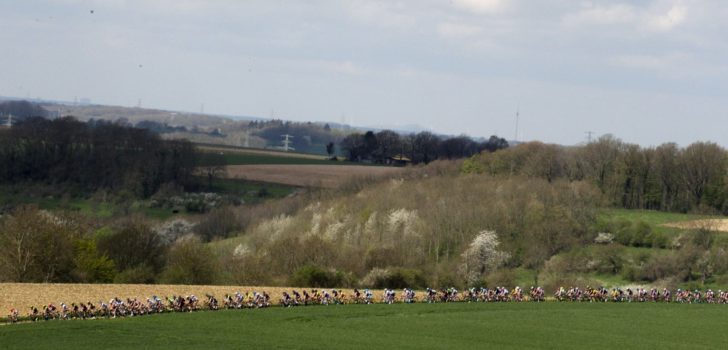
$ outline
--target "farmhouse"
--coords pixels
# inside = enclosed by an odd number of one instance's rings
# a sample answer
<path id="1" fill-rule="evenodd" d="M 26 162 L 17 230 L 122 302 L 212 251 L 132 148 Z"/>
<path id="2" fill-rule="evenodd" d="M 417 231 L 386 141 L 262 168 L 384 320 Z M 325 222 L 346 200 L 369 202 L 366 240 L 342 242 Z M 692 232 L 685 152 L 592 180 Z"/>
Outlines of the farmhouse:
<path id="1" fill-rule="evenodd" d="M 401 154 L 398 155 L 390 157 L 387 158 L 386 163 L 390 165 L 405 166 L 412 163 L 411 159 Z"/>

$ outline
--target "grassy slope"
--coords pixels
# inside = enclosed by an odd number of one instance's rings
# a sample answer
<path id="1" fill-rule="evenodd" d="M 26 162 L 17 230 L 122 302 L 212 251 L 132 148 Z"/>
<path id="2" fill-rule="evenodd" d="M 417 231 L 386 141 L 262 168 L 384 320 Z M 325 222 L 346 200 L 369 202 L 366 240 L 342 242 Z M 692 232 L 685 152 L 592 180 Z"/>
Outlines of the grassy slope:
<path id="1" fill-rule="evenodd" d="M 36 196 L 32 197 L 22 194 L 14 193 L 0 187 L 0 202 L 9 205 L 33 204 L 44 210 L 55 211 L 67 211 L 78 212 L 85 215 L 101 218 L 109 218 L 123 211 L 121 206 L 111 201 L 103 202 L 96 201 L 90 198 L 78 197 L 66 197 Z M 246 203 L 257 203 L 267 200 L 284 198 L 299 189 L 293 186 L 271 183 L 266 183 L 236 179 L 214 179 L 212 192 L 240 197 Z M 166 220 L 176 215 L 171 208 L 150 208 L 145 200 L 136 200 L 130 206 L 130 212 L 144 215 L 150 219 Z M 183 210 L 181 214 L 192 214 Z M 205 183 L 205 179 L 200 179 L 201 183 Z M 209 190 L 203 187 L 204 192 Z"/>
<path id="2" fill-rule="evenodd" d="M 344 162 L 336 162 L 323 159 L 323 157 L 319 159 L 301 158 L 293 156 L 283 156 L 259 154 L 248 154 L 241 152 L 229 152 L 224 154 L 228 166 L 229 165 L 241 165 L 276 164 L 294 164 L 298 165 L 303 164 L 328 165 L 336 165 Z M 201 163 L 205 164 L 204 157 Z"/>
<path id="3" fill-rule="evenodd" d="M 204 165 L 210 163 L 204 156 L 212 152 L 222 152 L 228 165 L 249 165 L 266 164 L 310 164 L 325 165 L 348 164 L 354 164 L 349 162 L 338 162 L 326 160 L 325 156 L 302 153 L 277 151 L 275 150 L 251 149 L 227 146 L 199 145 L 198 148 L 204 153 L 200 163 Z"/>
<path id="4" fill-rule="evenodd" d="M 721 218 L 716 216 L 676 213 L 644 210 L 616 209 L 605 209 L 600 214 L 599 219 L 611 221 L 624 220 L 634 222 L 644 222 L 651 225 L 653 229 L 658 232 L 672 235 L 676 235 L 684 230 L 662 226 L 663 224 L 704 219 Z"/>
<path id="5" fill-rule="evenodd" d="M 460 304 L 358 305 L 300 308 L 211 312 L 188 314 L 172 314 L 114 320 L 78 321 L 56 321 L 4 326 L 0 327 L 0 343 L 7 349 L 31 348 L 38 349 L 53 349 L 71 347 L 75 349 L 145 348 L 166 349 L 233 348 L 358 348 L 363 349 L 382 348 L 551 348 L 555 349 L 614 348 L 708 349 L 720 347 L 728 342 L 728 334 L 722 330 L 725 305 L 605 304 L 572 303 L 476 304 Z"/>
<path id="6" fill-rule="evenodd" d="M 286 164 L 299 165 L 303 164 L 320 165 L 348 165 L 371 166 L 382 166 L 379 164 L 352 162 L 344 160 L 335 161 L 327 160 L 325 155 L 307 153 L 289 152 L 275 150 L 248 148 L 229 146 L 202 144 L 197 144 L 198 148 L 204 153 L 200 160 L 200 164 L 204 165 L 212 163 L 209 159 L 205 157 L 206 154 L 222 152 L 228 165 L 250 165 L 273 164 Z"/>

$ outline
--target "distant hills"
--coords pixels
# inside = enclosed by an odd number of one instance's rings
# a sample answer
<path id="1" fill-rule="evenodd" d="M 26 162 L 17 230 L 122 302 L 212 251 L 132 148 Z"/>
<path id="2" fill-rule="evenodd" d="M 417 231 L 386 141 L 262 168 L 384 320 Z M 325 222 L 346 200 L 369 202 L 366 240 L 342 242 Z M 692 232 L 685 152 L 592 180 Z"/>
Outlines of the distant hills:
<path id="1" fill-rule="evenodd" d="M 0 123 L 5 122 L 9 113 L 19 120 L 31 115 L 52 118 L 63 116 L 72 116 L 84 122 L 100 120 L 144 128 L 160 134 L 164 138 L 186 138 L 193 142 L 257 148 L 279 149 L 283 148 L 284 135 L 289 135 L 290 147 L 300 152 L 322 154 L 326 154 L 326 144 L 332 142 L 337 144 L 347 135 L 356 132 L 391 130 L 401 134 L 412 134 L 428 130 L 420 125 L 385 125 L 358 127 L 342 123 L 321 121 L 313 122 L 296 122 L 250 116 L 213 115 L 209 114 L 135 107 L 114 106 L 75 102 L 34 99 L 19 101 L 13 98 L 0 96 L 0 113 Z M 483 141 L 487 139 L 475 137 L 475 141 Z M 438 134 L 445 139 L 451 136 Z"/>

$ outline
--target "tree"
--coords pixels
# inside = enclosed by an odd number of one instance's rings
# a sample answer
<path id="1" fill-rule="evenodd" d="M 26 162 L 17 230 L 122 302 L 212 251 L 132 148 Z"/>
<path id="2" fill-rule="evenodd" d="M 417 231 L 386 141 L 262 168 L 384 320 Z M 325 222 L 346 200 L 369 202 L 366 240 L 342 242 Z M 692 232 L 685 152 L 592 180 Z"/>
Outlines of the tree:
<path id="1" fill-rule="evenodd" d="M 462 264 L 460 268 L 464 276 L 468 285 L 475 285 L 483 275 L 492 271 L 506 261 L 510 256 L 509 254 L 498 250 L 500 243 L 495 231 L 483 230 L 476 236 L 462 255 Z"/>
<path id="2" fill-rule="evenodd" d="M 725 180 L 727 155 L 725 151 L 715 143 L 698 142 L 690 145 L 681 152 L 679 160 L 681 177 L 686 190 L 690 193 L 693 205 L 697 206 L 708 204 L 704 197 L 712 189 L 717 189 L 723 187 L 723 181 Z M 723 202 L 719 199 L 712 199 L 716 202 Z"/>
<path id="3" fill-rule="evenodd" d="M 226 173 L 227 160 L 223 152 L 213 152 L 205 154 L 204 159 L 204 165 L 199 168 L 199 172 L 207 179 L 208 190 L 212 191 L 213 187 L 213 183 L 214 179 L 218 178 L 223 177 Z"/>
<path id="4" fill-rule="evenodd" d="M 676 143 L 667 143 L 661 145 L 654 149 L 654 154 L 651 158 L 651 173 L 655 176 L 660 195 L 659 209 L 668 211 L 676 209 L 675 207 L 680 187 L 679 178 L 678 159 L 679 149 Z"/>
<path id="5" fill-rule="evenodd" d="M 504 149 L 509 147 L 509 143 L 503 138 L 499 138 L 498 136 L 492 135 L 487 142 L 486 142 L 482 145 L 482 149 L 487 151 L 490 152 L 494 152 L 498 150 Z"/>
<path id="6" fill-rule="evenodd" d="M 69 273 L 73 267 L 73 248 L 77 234 L 63 219 L 30 207 L 24 207 L 18 209 L 0 222 L 0 245 L 3 249 L 3 254 L 0 254 L 0 278 L 10 281 L 19 282 L 58 282 L 69 281 Z"/>
<path id="7" fill-rule="evenodd" d="M 376 134 L 377 143 L 377 147 L 374 153 L 374 157 L 377 162 L 382 163 L 389 157 L 393 157 L 402 153 L 402 143 L 400 135 L 393 131 L 389 130 L 382 130 Z"/>
<path id="8" fill-rule="evenodd" d="M 374 154 L 378 147 L 378 142 L 377 135 L 371 131 L 367 131 L 363 137 L 363 155 L 365 159 L 372 159 Z"/>
<path id="9" fill-rule="evenodd" d="M 417 163 L 423 162 L 423 163 L 427 164 L 437 158 L 437 152 L 440 142 L 440 138 L 430 132 L 424 131 L 415 135 L 412 148 L 414 156 L 412 160 Z"/>
<path id="10" fill-rule="evenodd" d="M 75 279 L 80 282 L 91 283 L 109 283 L 113 282 L 116 271 L 114 262 L 106 256 L 98 253 L 96 242 L 91 239 L 83 239 L 76 242 L 76 248 L 74 260 L 75 269 L 74 270 Z"/>
<path id="11" fill-rule="evenodd" d="M 600 137 L 597 141 L 588 144 L 581 149 L 580 159 L 582 163 L 581 165 L 585 171 L 586 178 L 594 182 L 603 193 L 607 193 L 610 189 L 607 183 L 612 180 L 612 176 L 615 172 L 615 168 L 617 160 L 623 145 L 622 141 L 610 135 L 605 135 Z"/>
<path id="12" fill-rule="evenodd" d="M 326 145 L 326 151 L 328 155 L 329 158 L 332 158 L 335 152 L 335 146 L 334 142 L 328 142 Z"/>
<path id="13" fill-rule="evenodd" d="M 38 217 L 37 213 L 28 208 L 23 208 L 15 211 L 12 216 L 4 218 L 0 227 L 0 244 L 3 248 L 3 254 L 0 254 L 0 268 L 3 270 L 1 276 L 3 280 L 17 282 L 27 282 L 35 280 L 40 268 L 37 260 L 40 248 L 40 242 L 41 232 L 47 224 L 42 218 Z"/>
<path id="14" fill-rule="evenodd" d="M 144 222 L 139 220 L 133 220 L 126 223 L 117 231 L 105 236 L 100 237 L 97 243 L 99 252 L 103 255 L 107 256 L 116 263 L 117 268 L 121 271 L 143 265 L 147 265 L 157 269 L 163 265 L 163 255 L 166 250 L 162 237 Z"/>
<path id="15" fill-rule="evenodd" d="M 451 138 L 442 141 L 439 146 L 439 155 L 444 158 L 450 159 L 468 157 L 478 152 L 478 146 L 474 141 L 465 135 Z"/>
<path id="16" fill-rule="evenodd" d="M 359 161 L 363 159 L 365 155 L 364 139 L 362 134 L 358 133 L 353 133 L 348 135 L 342 140 L 339 147 L 347 153 L 347 157 L 349 161 Z"/>

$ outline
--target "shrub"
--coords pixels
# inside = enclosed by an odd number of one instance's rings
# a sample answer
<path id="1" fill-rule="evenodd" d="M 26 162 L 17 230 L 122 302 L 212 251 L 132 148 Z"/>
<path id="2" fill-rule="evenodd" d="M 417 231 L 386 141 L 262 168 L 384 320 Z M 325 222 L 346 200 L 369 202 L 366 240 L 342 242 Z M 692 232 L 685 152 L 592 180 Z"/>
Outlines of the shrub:
<path id="1" fill-rule="evenodd" d="M 82 239 L 76 242 L 76 253 L 74 257 L 74 262 L 75 268 L 73 273 L 77 281 L 91 283 L 97 282 L 108 283 L 113 281 L 116 271 L 114 262 L 106 256 L 98 253 L 95 241 Z"/>
<path id="2" fill-rule="evenodd" d="M 216 280 L 216 274 L 218 270 L 217 259 L 211 248 L 203 244 L 198 236 L 188 235 L 177 240 L 169 250 L 166 265 L 162 274 L 162 281 L 175 284 L 213 284 Z"/>
<path id="3" fill-rule="evenodd" d="M 334 270 L 329 270 L 313 265 L 305 265 L 296 271 L 291 278 L 291 284 L 294 286 L 304 287 L 327 288 L 338 287 L 344 284 L 344 277 L 343 273 L 338 273 Z"/>
<path id="4" fill-rule="evenodd" d="M 612 243 L 615 237 L 613 234 L 605 232 L 600 232 L 594 240 L 595 243 L 600 244 L 607 244 Z"/>
<path id="5" fill-rule="evenodd" d="M 366 287 L 382 289 L 383 288 L 390 288 L 395 289 L 410 288 L 421 289 L 427 287 L 427 281 L 422 271 L 415 269 L 411 269 L 397 268 L 389 269 L 373 268 L 362 280 L 362 285 Z"/>
<path id="6" fill-rule="evenodd" d="M 114 279 L 114 283 L 125 284 L 149 284 L 155 282 L 155 274 L 154 270 L 151 266 L 142 264 L 137 266 L 126 269 L 117 274 Z"/>
<path id="7" fill-rule="evenodd" d="M 235 213 L 230 207 L 224 207 L 211 210 L 195 227 L 195 232 L 203 237 L 207 241 L 217 237 L 221 237 L 225 238 L 230 236 L 234 232 L 242 229 Z"/>
<path id="8" fill-rule="evenodd" d="M 593 268 L 596 272 L 603 273 L 616 274 L 620 272 L 624 264 L 622 256 L 623 247 L 618 245 L 609 245 L 605 246 L 595 247 L 592 255 L 594 259 L 594 264 Z"/>
<path id="9" fill-rule="evenodd" d="M 614 223 L 615 228 L 614 232 L 616 233 L 615 236 L 616 241 L 623 245 L 627 246 L 631 245 L 633 240 L 634 232 L 633 226 L 631 222 L 624 220 Z"/>
<path id="10" fill-rule="evenodd" d="M 500 286 L 504 286 L 510 289 L 516 285 L 517 273 L 512 269 L 500 269 L 486 276 L 486 284 L 492 287 Z"/>

